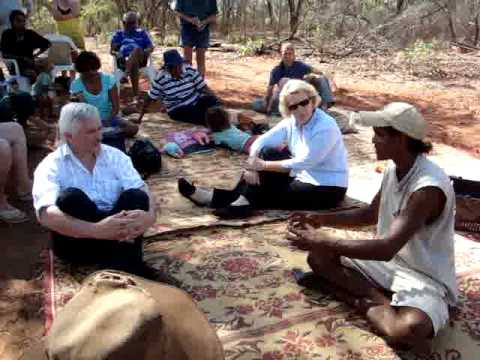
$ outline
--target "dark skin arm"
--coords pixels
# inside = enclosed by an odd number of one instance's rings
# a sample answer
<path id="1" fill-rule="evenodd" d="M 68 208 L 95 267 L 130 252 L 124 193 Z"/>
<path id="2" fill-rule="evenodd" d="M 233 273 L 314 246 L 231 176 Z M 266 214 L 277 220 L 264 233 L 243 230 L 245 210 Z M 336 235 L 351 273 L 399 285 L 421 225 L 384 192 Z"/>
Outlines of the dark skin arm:
<path id="1" fill-rule="evenodd" d="M 326 226 L 342 228 L 355 227 L 374 225 L 377 223 L 381 191 L 379 191 L 372 201 L 370 205 L 355 209 L 332 213 L 326 213 L 320 214 L 296 212 L 291 215 L 289 219 L 290 221 L 290 225 L 295 226 L 308 225 L 314 228 L 318 228 L 322 226 Z"/>
<path id="2" fill-rule="evenodd" d="M 358 240 L 321 239 L 316 237 L 315 233 L 312 228 L 306 228 L 300 225 L 290 224 L 288 238 L 292 241 L 293 245 L 305 250 L 316 251 L 328 251 L 338 256 L 345 256 L 350 258 L 383 261 L 390 261 L 410 239 L 417 232 L 424 226 L 431 223 L 439 217 L 444 208 L 446 202 L 446 198 L 444 194 L 439 188 L 433 187 L 425 187 L 413 193 L 410 197 L 406 207 L 394 220 L 392 224 L 388 235 L 382 238 Z"/>

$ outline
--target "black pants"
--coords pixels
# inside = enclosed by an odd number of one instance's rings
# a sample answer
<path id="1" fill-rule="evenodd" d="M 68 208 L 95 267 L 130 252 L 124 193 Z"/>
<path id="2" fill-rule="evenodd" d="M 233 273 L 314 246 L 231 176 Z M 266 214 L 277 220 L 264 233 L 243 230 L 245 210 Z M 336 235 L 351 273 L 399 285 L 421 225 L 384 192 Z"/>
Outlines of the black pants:
<path id="1" fill-rule="evenodd" d="M 205 125 L 205 117 L 207 110 L 211 107 L 221 105 L 217 97 L 210 95 L 206 95 L 200 97 L 196 103 L 192 105 L 188 105 L 177 108 L 173 110 L 168 113 L 169 117 L 174 120 L 184 122 L 201 125 Z"/>
<path id="2" fill-rule="evenodd" d="M 52 233 L 53 246 L 53 250 L 56 255 L 65 261 L 77 264 L 96 264 L 106 268 L 121 270 L 129 272 L 134 272 L 138 267 L 142 265 L 143 257 L 143 241 L 142 237 L 137 238 L 133 243 L 129 242 L 122 242 L 113 240 L 81 239 L 68 237 L 57 233 Z M 130 189 L 123 192 L 114 207 L 110 212 L 101 211 L 91 199 L 81 190 L 77 188 L 66 188 L 59 196 L 56 203 L 60 210 L 69 215 L 75 218 L 94 223 L 98 222 L 111 215 L 118 213 L 123 210 L 139 210 L 149 211 L 149 200 L 148 196 L 144 191 L 137 189 Z"/>
<path id="3" fill-rule="evenodd" d="M 225 207 L 232 203 L 242 194 L 254 208 L 268 208 L 294 210 L 316 210 L 334 208 L 344 199 L 347 189 L 342 187 L 330 186 L 318 186 L 301 182 L 291 177 L 286 173 L 268 172 L 260 172 L 260 185 L 256 186 L 247 184 L 242 178 L 233 190 L 214 189 L 212 201 L 212 207 L 218 208 Z M 261 159 L 273 161 L 282 160 L 289 158 L 291 154 L 287 150 L 280 152 L 274 149 L 264 149 L 260 155 Z"/>

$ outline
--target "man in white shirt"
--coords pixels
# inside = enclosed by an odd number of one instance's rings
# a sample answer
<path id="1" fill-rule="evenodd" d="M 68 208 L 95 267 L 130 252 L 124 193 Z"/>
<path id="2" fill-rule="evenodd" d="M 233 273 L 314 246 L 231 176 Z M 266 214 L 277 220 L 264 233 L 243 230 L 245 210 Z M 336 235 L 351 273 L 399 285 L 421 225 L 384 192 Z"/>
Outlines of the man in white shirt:
<path id="1" fill-rule="evenodd" d="M 56 255 L 68 261 L 78 263 L 96 263 L 107 267 L 145 275 L 142 258 L 142 235 L 155 221 L 154 201 L 148 191 L 147 186 L 133 166 L 130 158 L 117 149 L 101 144 L 101 124 L 98 112 L 95 107 L 84 103 L 70 103 L 62 108 L 59 123 L 59 131 L 62 142 L 58 148 L 44 159 L 35 170 L 33 190 L 34 206 L 39 222 L 53 232 L 53 248 Z"/>
<path id="2" fill-rule="evenodd" d="M 306 276 L 298 275 L 300 284 L 319 287 L 332 292 L 340 299 L 359 309 L 391 345 L 406 345 L 425 351 L 431 337 L 447 324 L 449 316 L 448 305 L 454 305 L 457 299 L 454 252 L 454 219 L 455 195 L 449 178 L 441 168 L 426 158 L 425 154 L 431 150 L 431 144 L 425 141 L 426 123 L 421 114 L 411 105 L 404 103 L 390 103 L 382 111 L 357 113 L 359 122 L 374 128 L 373 140 L 378 160 L 393 160 L 385 170 L 381 188 L 370 205 L 360 209 L 328 214 L 314 215 L 294 214 L 290 222 L 288 237 L 297 248 L 309 251 L 308 262 L 314 273 Z M 342 240 L 320 235 L 313 229 L 323 226 L 347 227 L 352 226 L 370 225 L 377 224 L 377 234 L 375 238 L 362 240 Z"/>

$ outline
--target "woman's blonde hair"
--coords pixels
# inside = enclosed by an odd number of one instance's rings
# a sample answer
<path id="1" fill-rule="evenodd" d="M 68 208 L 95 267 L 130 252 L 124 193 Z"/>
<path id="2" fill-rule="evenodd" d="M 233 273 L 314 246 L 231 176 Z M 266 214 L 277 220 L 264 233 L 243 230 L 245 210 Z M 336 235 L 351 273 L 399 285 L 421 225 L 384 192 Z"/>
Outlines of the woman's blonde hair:
<path id="1" fill-rule="evenodd" d="M 284 118 L 290 116 L 290 112 L 286 103 L 286 97 L 294 93 L 305 92 L 309 98 L 311 98 L 315 108 L 318 107 L 321 102 L 321 99 L 316 89 L 310 84 L 305 81 L 296 79 L 291 79 L 286 82 L 281 91 L 279 97 L 279 110 L 281 114 Z"/>

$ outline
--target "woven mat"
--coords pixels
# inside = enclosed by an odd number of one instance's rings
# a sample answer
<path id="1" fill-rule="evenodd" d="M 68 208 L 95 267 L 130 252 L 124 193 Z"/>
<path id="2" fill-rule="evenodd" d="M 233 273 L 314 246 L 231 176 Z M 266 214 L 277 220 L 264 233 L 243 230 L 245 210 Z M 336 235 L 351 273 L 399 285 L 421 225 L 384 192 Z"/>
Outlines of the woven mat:
<path id="1" fill-rule="evenodd" d="M 278 223 L 255 226 L 244 229 L 232 229 L 212 228 L 188 233 L 156 237 L 146 248 L 145 258 L 154 267 L 167 272 L 182 283 L 182 288 L 191 294 L 217 331 L 225 349 L 227 359 L 251 360 L 256 359 L 400 359 L 415 359 L 414 355 L 407 353 L 396 354 L 380 337 L 375 335 L 363 317 L 359 316 L 347 306 L 324 294 L 304 291 L 294 282 L 291 271 L 294 266 L 307 269 L 304 252 L 291 249 L 284 238 L 286 224 Z M 451 325 L 441 332 L 434 342 L 434 352 L 429 359 L 476 359 L 480 342 L 480 245 L 457 235 L 456 242 L 456 255 L 458 280 L 461 293 L 459 306 L 452 316 Z M 73 268 L 53 259 L 55 263 L 51 277 L 55 288 L 46 296 L 53 301 L 54 315 L 75 293 L 84 277 L 97 269 L 90 268 Z M 353 238 L 359 238 L 371 235 L 368 231 L 347 231 L 331 229 L 332 232 Z"/>

